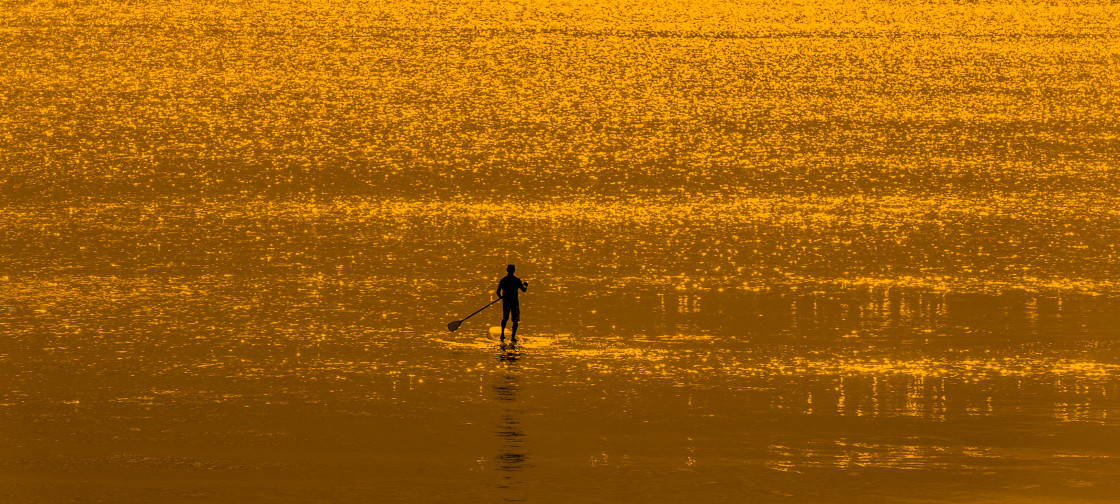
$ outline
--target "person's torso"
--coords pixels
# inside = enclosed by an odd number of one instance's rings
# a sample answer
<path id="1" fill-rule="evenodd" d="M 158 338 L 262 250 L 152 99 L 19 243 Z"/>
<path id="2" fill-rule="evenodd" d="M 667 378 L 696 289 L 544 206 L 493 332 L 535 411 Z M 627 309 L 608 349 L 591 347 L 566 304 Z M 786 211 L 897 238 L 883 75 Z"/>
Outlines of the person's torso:
<path id="1" fill-rule="evenodd" d="M 508 275 L 501 280 L 501 287 L 503 299 L 505 303 L 516 303 L 518 300 L 518 296 L 519 290 L 522 284 L 520 279 L 512 275 Z"/>

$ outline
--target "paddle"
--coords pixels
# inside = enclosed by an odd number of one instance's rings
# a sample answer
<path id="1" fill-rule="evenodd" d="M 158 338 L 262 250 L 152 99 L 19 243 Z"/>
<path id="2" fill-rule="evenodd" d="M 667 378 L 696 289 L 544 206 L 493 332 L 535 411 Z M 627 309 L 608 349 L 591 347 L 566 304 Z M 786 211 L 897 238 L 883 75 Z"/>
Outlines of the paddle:
<path id="1" fill-rule="evenodd" d="M 502 298 L 497 298 L 478 310 L 477 310 L 466 317 L 464 319 L 455 321 L 448 323 L 448 327 L 449 331 L 453 332 L 457 330 L 460 325 L 465 321 L 471 317 L 487 308 L 495 303 Z"/>

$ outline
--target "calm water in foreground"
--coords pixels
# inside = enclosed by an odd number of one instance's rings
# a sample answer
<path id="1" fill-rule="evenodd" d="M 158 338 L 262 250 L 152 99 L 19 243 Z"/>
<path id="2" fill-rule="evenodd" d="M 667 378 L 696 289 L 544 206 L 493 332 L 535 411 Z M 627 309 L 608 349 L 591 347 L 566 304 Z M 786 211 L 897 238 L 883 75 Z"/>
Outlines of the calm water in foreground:
<path id="1" fill-rule="evenodd" d="M 59 1 L 2 3 L 0 22 L 0 502 L 168 502 L 1107 502 L 1120 497 L 1120 191 L 1119 6 L 1114 2 L 676 2 L 332 2 Z M 487 303 L 508 262 L 531 284 L 523 299 L 523 345 L 503 351 L 485 335 L 501 314 L 493 307 L 449 334 L 445 325 Z"/>
<path id="2" fill-rule="evenodd" d="M 979 223 L 936 242 L 943 252 L 881 238 L 846 245 L 841 229 L 872 229 L 889 201 L 833 201 L 829 207 L 778 199 L 751 203 L 609 204 L 584 209 L 574 202 L 525 205 L 517 216 L 494 204 L 342 201 L 327 203 L 206 202 L 19 208 L 5 213 L 3 245 L 15 273 L 2 277 L 3 386 L 0 405 L 4 498 L 18 502 L 88 500 L 109 502 L 188 501 L 682 501 L 696 498 L 759 501 L 1080 501 L 1115 497 L 1120 435 L 1120 299 L 1105 279 L 1070 282 L 995 271 L 977 258 L 960 267 L 977 271 L 972 276 L 882 276 L 886 267 L 909 273 L 915 265 L 877 257 L 882 246 L 902 247 L 890 257 L 934 256 L 951 262 L 953 248 L 975 249 Z M 500 312 L 486 311 L 451 334 L 444 325 L 485 304 L 508 259 L 531 284 L 523 300 L 523 345 L 505 352 L 485 336 Z M 1047 264 L 1051 271 L 1097 262 L 1092 248 L 1039 247 L 1027 262 L 1003 261 L 1005 269 Z M 1020 238 L 1072 211 L 1055 205 L 1021 221 Z M 520 228 L 516 253 L 492 248 Z M 760 206 L 783 208 L 774 216 L 756 210 Z"/>

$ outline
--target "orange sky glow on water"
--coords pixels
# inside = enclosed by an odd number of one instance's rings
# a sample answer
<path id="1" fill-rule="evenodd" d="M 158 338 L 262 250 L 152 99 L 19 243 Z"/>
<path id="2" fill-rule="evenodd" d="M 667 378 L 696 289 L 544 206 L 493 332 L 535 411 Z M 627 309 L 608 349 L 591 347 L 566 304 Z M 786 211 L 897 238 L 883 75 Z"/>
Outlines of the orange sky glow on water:
<path id="1" fill-rule="evenodd" d="M 281 502 L 1108 502 L 1120 494 L 1120 266 L 1120 171 L 1120 6 L 1109 2 L 356 1 L 5 1 L 0 23 L 0 502 L 210 503 Z M 528 287 L 520 294 L 518 342 L 508 345 L 495 290 L 509 263 Z"/>

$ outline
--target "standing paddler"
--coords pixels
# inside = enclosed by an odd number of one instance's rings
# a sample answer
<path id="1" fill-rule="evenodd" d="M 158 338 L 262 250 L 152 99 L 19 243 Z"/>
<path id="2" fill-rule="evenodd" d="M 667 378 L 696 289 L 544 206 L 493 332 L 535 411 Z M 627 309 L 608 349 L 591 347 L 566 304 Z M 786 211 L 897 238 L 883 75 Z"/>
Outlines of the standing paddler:
<path id="1" fill-rule="evenodd" d="M 515 266 L 511 264 L 506 269 L 508 274 L 499 281 L 496 291 L 498 297 L 502 299 L 503 312 L 501 337 L 500 341 L 504 343 L 504 337 L 506 325 L 512 314 L 512 318 L 511 343 L 516 343 L 516 334 L 520 317 L 518 295 L 519 291 L 523 292 L 527 290 L 527 283 L 514 276 Z"/>

